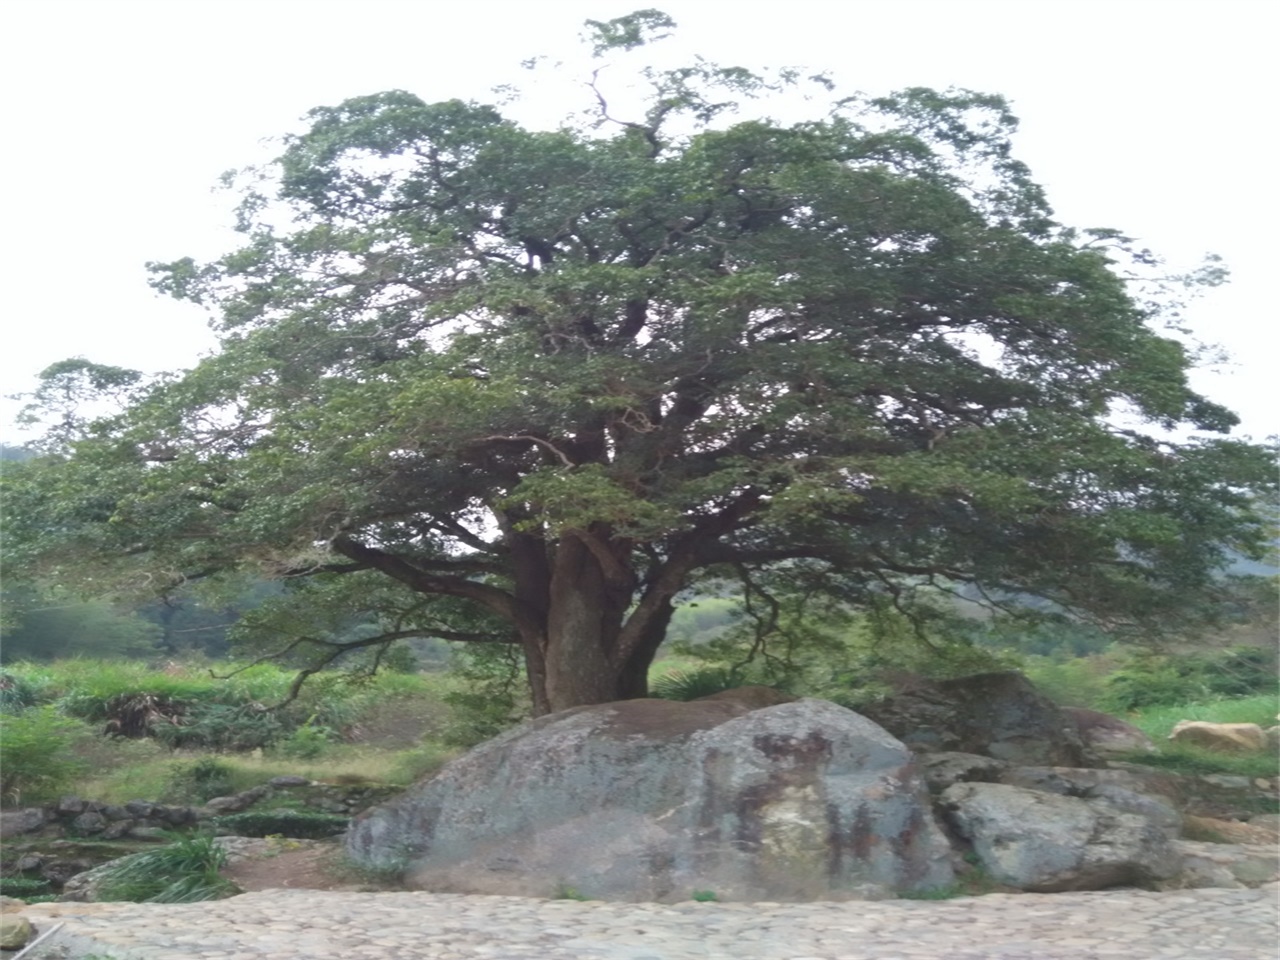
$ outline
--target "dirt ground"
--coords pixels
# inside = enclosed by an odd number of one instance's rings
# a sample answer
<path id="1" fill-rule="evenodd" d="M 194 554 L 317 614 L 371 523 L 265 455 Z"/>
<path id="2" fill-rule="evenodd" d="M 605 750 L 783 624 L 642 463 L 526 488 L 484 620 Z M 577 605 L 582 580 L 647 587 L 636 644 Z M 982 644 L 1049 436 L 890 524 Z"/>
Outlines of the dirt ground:
<path id="1" fill-rule="evenodd" d="M 269 840 L 233 855 L 231 864 L 222 870 L 222 875 L 247 892 L 281 888 L 327 890 L 370 891 L 398 889 L 396 885 L 383 878 L 368 875 L 346 862 L 340 843 L 333 841 L 311 841 Z"/>

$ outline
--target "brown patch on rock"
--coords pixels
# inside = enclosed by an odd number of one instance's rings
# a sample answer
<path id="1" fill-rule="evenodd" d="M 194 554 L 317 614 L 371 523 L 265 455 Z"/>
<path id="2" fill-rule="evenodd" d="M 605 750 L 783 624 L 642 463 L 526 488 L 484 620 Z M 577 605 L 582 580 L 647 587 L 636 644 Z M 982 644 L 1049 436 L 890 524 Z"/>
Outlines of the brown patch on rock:
<path id="1" fill-rule="evenodd" d="M 792 696 L 772 687 L 761 685 L 749 685 L 717 692 L 697 699 L 693 702 L 721 701 L 741 704 L 752 710 L 794 702 L 799 698 Z"/>
<path id="2" fill-rule="evenodd" d="M 747 705 L 730 700 L 681 702 L 658 699 L 639 699 L 608 704 L 609 714 L 599 728 L 601 733 L 614 737 L 626 737 L 639 736 L 657 740 L 664 740 L 714 728 L 752 710 Z"/>

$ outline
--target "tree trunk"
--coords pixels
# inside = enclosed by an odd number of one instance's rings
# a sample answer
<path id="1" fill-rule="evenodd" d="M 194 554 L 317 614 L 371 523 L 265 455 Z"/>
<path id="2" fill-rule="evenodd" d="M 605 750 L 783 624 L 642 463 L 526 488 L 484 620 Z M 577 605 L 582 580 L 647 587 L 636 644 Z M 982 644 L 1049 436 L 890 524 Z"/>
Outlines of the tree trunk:
<path id="1" fill-rule="evenodd" d="M 515 594 L 526 617 L 520 628 L 535 717 L 580 706 L 648 696 L 648 670 L 663 640 L 674 609 L 670 598 L 682 585 L 686 570 L 672 565 L 650 583 L 637 603 L 635 575 L 627 563 L 631 544 L 613 540 L 608 529 L 602 526 L 561 537 L 551 550 L 537 538 L 516 536 L 510 541 L 517 556 Z"/>
<path id="2" fill-rule="evenodd" d="M 623 685 L 624 666 L 617 659 L 617 646 L 626 610 L 631 601 L 631 590 L 606 576 L 598 557 L 577 537 L 565 537 L 557 547 L 549 590 L 544 661 L 547 709 L 553 712 L 581 705 L 603 703 L 625 698 L 633 683 Z"/>

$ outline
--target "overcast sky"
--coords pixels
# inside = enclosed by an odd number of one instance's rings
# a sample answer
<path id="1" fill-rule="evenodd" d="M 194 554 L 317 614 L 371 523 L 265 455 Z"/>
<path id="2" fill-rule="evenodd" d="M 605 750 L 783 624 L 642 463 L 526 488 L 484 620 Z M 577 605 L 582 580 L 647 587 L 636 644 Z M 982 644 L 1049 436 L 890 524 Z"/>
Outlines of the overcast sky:
<path id="1" fill-rule="evenodd" d="M 1231 285 L 1210 292 L 1188 314 L 1199 336 L 1229 350 L 1231 364 L 1195 375 L 1197 387 L 1243 415 L 1242 432 L 1258 439 L 1280 431 L 1280 349 L 1272 290 L 1276 253 L 1274 17 L 1263 0 L 941 0 L 790 0 L 751 4 L 718 0 L 472 0 L 462 3 L 386 0 L 7 0 L 0 8 L 5 137 L 0 164 L 8 190 L 3 254 L 8 273 L 0 361 L 0 392 L 29 391 L 39 370 L 68 355 L 151 371 L 187 367 L 214 344 L 198 309 L 155 297 L 146 285 L 145 261 L 215 257 L 237 243 L 229 229 L 233 197 L 211 190 L 221 172 L 270 157 L 270 138 L 301 129 L 299 118 L 311 107 L 397 87 L 431 100 L 459 97 L 485 100 L 496 83 L 530 81 L 518 62 L 537 53 L 566 59 L 561 76 L 575 77 L 576 39 L 585 18 L 608 19 L 652 3 L 681 25 L 665 54 L 749 66 L 804 66 L 828 70 L 843 89 L 879 93 L 907 86 L 959 86 L 1006 95 L 1023 122 L 1016 144 L 1065 224 L 1120 228 L 1182 269 L 1194 267 L 1206 251 L 1222 254 L 1234 274 Z M 560 102 L 568 86 L 534 85 L 522 109 L 553 121 L 587 102 Z M 9 423 L 19 403 L 0 406 L 0 437 L 18 438 Z"/>

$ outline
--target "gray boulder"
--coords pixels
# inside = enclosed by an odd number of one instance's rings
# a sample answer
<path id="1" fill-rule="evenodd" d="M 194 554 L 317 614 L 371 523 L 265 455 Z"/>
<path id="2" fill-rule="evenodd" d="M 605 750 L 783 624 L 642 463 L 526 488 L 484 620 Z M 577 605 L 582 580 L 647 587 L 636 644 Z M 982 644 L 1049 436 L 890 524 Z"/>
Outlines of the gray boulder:
<path id="1" fill-rule="evenodd" d="M 1120 811 L 1143 816 L 1172 838 L 1180 836 L 1183 819 L 1178 807 L 1177 777 L 1145 778 L 1126 770 L 1083 768 L 1019 767 L 1006 770 L 997 780 L 1007 785 L 1065 796 L 1104 801 Z"/>
<path id="2" fill-rule="evenodd" d="M 1035 892 L 1102 889 L 1122 885 L 1153 886 L 1178 875 L 1182 864 L 1168 834 L 1144 816 L 1123 812 L 1104 801 L 1091 801 L 1000 784 L 962 782 L 947 789 L 940 800 L 955 831 L 971 844 L 982 867 L 1000 884 Z"/>
<path id="3" fill-rule="evenodd" d="M 805 700 L 752 710 L 748 704 L 723 699 L 685 703 L 639 700 L 578 708 L 538 719 L 476 748 L 395 800 L 357 816 L 347 836 L 347 853 L 355 863 L 375 868 L 401 867 L 409 887 L 443 892 L 551 896 L 566 888 L 604 900 L 672 902 L 687 899 L 694 890 L 713 890 L 720 899 L 781 901 L 870 898 L 946 886 L 952 879 L 947 841 L 932 815 L 925 787 L 907 748 L 866 718 L 826 701 Z"/>
<path id="4" fill-rule="evenodd" d="M 1063 707 L 1064 714 L 1075 723 L 1078 732 L 1086 747 L 1103 756 L 1136 752 L 1155 753 L 1158 749 L 1153 741 L 1144 731 L 1124 720 L 1099 711 L 1076 707 Z"/>
<path id="5" fill-rule="evenodd" d="M 1095 755 L 1084 746 L 1076 723 L 1021 674 L 1010 670 L 939 681 L 916 678 L 896 694 L 858 709 L 913 749 L 930 752 L 946 751 L 979 754 L 1012 763 L 1080 767 L 1100 765 Z"/>

